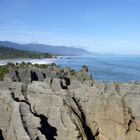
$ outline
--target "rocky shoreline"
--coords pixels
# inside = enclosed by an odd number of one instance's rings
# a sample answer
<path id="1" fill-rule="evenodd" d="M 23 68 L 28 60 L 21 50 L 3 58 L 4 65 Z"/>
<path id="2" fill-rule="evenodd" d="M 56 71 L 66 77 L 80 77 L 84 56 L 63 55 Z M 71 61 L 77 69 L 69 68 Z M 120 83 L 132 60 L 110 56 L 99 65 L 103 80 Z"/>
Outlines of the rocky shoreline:
<path id="1" fill-rule="evenodd" d="M 29 65 L 25 67 L 18 67 L 11 69 L 0 83 L 0 140 L 71 140 L 139 140 L 140 138 L 140 82 L 117 83 L 115 82 L 105 83 L 101 81 L 94 81 L 88 71 L 88 67 L 83 66 L 79 72 L 77 72 L 69 68 L 65 68 L 63 69 L 54 64 L 53 65 L 43 66 L 37 66 Z"/>

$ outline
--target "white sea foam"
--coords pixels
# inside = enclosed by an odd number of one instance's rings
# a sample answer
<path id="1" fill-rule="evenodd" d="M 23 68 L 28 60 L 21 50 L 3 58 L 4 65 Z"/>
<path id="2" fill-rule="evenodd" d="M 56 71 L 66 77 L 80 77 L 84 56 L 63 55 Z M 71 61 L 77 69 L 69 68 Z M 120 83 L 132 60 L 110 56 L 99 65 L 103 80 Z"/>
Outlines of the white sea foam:
<path id="1" fill-rule="evenodd" d="M 25 62 L 31 62 L 33 64 L 37 63 L 38 64 L 47 64 L 54 63 L 56 59 L 8 59 L 6 60 L 0 60 L 0 65 L 4 65 L 8 63 L 9 62 L 16 63 L 20 63 L 24 61 Z"/>

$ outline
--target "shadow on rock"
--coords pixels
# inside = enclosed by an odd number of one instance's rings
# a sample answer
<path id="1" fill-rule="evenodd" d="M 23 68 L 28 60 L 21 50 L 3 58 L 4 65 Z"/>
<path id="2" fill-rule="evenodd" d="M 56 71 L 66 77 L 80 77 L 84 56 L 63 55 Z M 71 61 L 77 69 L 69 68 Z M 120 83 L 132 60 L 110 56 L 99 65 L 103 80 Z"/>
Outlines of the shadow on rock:
<path id="1" fill-rule="evenodd" d="M 4 138 L 2 134 L 2 130 L 0 128 L 0 140 L 4 140 Z"/>
<path id="2" fill-rule="evenodd" d="M 38 81 L 38 77 L 36 73 L 33 71 L 31 71 L 31 82 L 34 81 Z"/>
<path id="3" fill-rule="evenodd" d="M 57 140 L 53 137 L 56 136 L 57 136 L 57 129 L 49 124 L 48 122 L 48 118 L 45 116 L 41 114 L 42 115 L 37 116 L 41 119 L 41 126 L 42 127 L 38 128 L 43 135 L 45 135 L 46 139 L 49 140 Z"/>

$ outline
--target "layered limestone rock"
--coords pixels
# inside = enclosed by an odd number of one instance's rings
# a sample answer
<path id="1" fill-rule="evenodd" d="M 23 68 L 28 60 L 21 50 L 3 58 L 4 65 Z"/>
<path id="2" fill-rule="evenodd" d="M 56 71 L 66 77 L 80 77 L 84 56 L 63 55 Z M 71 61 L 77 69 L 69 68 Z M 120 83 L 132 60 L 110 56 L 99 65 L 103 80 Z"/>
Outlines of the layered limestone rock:
<path id="1" fill-rule="evenodd" d="M 117 83 L 115 82 L 105 83 L 101 81 L 93 81 L 92 78 L 88 72 L 88 67 L 83 66 L 80 72 L 73 73 L 69 68 L 62 69 L 58 68 L 38 69 L 35 68 L 25 69 L 18 71 L 14 74 L 15 71 L 9 72 L 5 78 L 0 84 L 0 140 L 70 140 L 140 140 L 140 86 L 139 82 Z"/>

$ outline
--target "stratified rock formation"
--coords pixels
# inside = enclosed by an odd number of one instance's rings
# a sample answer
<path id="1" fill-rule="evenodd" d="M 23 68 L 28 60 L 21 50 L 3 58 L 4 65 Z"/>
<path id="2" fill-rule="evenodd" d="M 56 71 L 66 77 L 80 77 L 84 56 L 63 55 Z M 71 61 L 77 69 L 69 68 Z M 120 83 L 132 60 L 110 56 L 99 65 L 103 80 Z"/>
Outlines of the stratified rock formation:
<path id="1" fill-rule="evenodd" d="M 91 77 L 88 73 L 88 69 L 85 65 L 78 73 L 68 68 L 61 69 L 57 66 L 51 66 L 46 69 L 40 69 L 33 67 L 21 69 L 16 69 L 9 72 L 0 84 L 0 140 L 140 140 L 140 82 L 118 83 L 114 82 L 106 83 L 99 81 L 93 81 Z"/>

